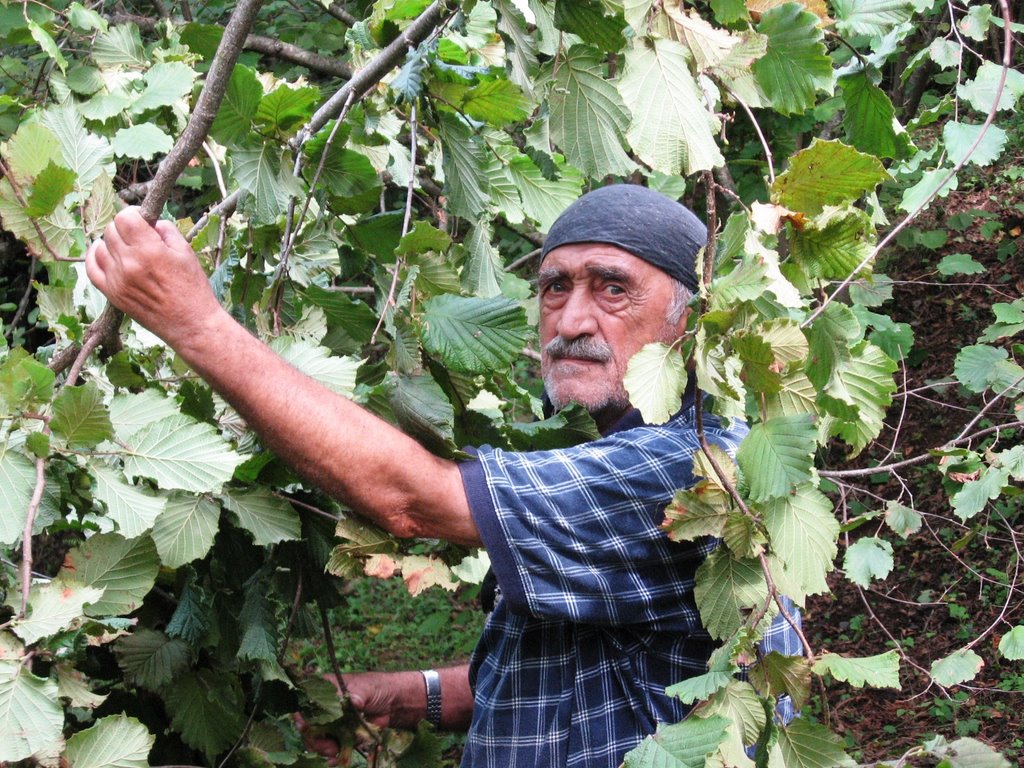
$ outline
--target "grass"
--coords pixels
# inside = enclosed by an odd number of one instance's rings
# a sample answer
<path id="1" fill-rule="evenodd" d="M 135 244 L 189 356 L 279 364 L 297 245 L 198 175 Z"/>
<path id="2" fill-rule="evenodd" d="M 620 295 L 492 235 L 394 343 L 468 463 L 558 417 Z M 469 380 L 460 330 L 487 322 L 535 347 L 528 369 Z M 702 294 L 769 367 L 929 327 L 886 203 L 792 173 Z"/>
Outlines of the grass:
<path id="1" fill-rule="evenodd" d="M 477 603 L 478 586 L 462 586 L 454 593 L 435 587 L 415 597 L 409 595 L 401 578 L 385 580 L 368 578 L 353 581 L 345 605 L 331 610 L 330 617 L 338 663 L 343 671 L 393 671 L 434 667 L 468 659 L 479 637 L 485 618 Z M 302 666 L 315 666 L 326 673 L 332 666 L 324 644 L 302 642 L 296 650 Z"/>

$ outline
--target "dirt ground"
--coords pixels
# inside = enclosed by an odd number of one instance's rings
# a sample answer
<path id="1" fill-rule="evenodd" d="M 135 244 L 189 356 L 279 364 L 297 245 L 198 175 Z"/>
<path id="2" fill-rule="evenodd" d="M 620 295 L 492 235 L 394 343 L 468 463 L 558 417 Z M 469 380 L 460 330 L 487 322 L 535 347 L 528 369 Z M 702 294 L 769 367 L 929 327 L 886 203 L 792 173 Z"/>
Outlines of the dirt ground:
<path id="1" fill-rule="evenodd" d="M 906 541 L 895 543 L 895 572 L 874 591 L 862 593 L 838 572 L 831 575 L 834 595 L 811 600 L 804 621 L 815 649 L 860 656 L 885 652 L 898 644 L 906 656 L 901 664 L 903 691 L 864 690 L 834 683 L 818 701 L 816 713 L 851 741 L 851 753 L 862 763 L 896 760 L 929 735 L 973 736 L 1002 751 L 1016 765 L 1024 765 L 1024 662 L 1001 661 L 997 649 L 1001 634 L 1024 621 L 1024 575 L 1014 573 L 1020 565 L 1019 547 L 1024 546 L 1024 496 L 977 518 L 978 525 L 965 526 L 953 516 L 937 473 L 920 468 L 902 476 L 914 490 L 915 508 L 925 516 L 925 527 Z M 885 254 L 880 270 L 895 280 L 894 301 L 882 310 L 914 328 L 916 352 L 907 359 L 905 390 L 915 390 L 950 376 L 957 351 L 973 343 L 993 318 L 989 308 L 992 302 L 1010 302 L 1024 295 L 1024 198 L 1008 180 L 982 177 L 974 188 L 952 193 L 915 225 L 921 233 L 903 238 L 903 245 Z M 900 456 L 913 457 L 957 434 L 972 416 L 955 388 L 946 385 L 908 398 L 905 414 L 894 406 L 882 447 L 857 458 L 862 463 L 885 455 L 898 422 Z M 980 675 L 967 685 L 945 690 L 929 683 L 929 664 L 963 647 L 985 631 L 987 635 L 972 649 L 986 660 Z M 941 258 L 952 253 L 968 254 L 987 268 L 983 274 L 941 276 L 935 269 Z M 854 499 L 875 510 L 900 494 L 898 482 L 892 479 L 873 485 Z M 876 520 L 849 535 L 875 534 Z M 1009 406 L 1001 410 L 1004 422 L 1011 415 Z"/>

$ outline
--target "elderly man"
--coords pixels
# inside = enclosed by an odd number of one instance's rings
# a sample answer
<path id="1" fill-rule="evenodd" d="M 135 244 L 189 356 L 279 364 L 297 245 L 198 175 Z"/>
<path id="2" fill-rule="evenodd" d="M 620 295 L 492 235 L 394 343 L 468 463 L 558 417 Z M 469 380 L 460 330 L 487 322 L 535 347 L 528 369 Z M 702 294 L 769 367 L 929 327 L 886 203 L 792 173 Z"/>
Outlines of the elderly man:
<path id="1" fill-rule="evenodd" d="M 572 449 L 522 453 L 481 448 L 474 460 L 456 464 L 433 456 L 412 439 L 347 400 L 331 394 L 284 362 L 231 318 L 214 297 L 189 246 L 169 221 L 149 227 L 133 208 L 119 214 L 87 256 L 88 275 L 114 304 L 161 337 L 247 420 L 267 446 L 317 484 L 395 535 L 441 538 L 465 545 L 487 547 L 496 577 L 499 595 L 470 666 L 384 676 L 359 674 L 348 679 L 354 701 L 392 725 L 409 725 L 424 717 L 444 727 L 459 727 L 472 717 L 463 766 L 619 766 L 625 753 L 661 722 L 677 722 L 687 708 L 664 692 L 665 687 L 704 671 L 713 645 L 700 622 L 693 598 L 694 573 L 715 543 L 676 544 L 658 527 L 675 490 L 693 484 L 691 457 L 698 448 L 692 387 L 676 415 L 665 425 L 648 426 L 631 407 L 622 380 L 629 360 L 645 343 L 676 340 L 685 328 L 688 301 L 697 284 L 693 262 L 706 237 L 704 227 L 689 210 L 659 194 L 638 186 L 616 185 L 585 194 L 556 221 L 546 241 L 539 273 L 541 368 L 547 394 L 555 409 L 577 401 L 594 415 L 603 437 Z M 707 438 L 733 452 L 746 429 L 724 429 L 712 415 L 704 418 Z M 777 622 L 769 636 L 771 647 L 790 653 L 798 650 L 785 626 Z"/>

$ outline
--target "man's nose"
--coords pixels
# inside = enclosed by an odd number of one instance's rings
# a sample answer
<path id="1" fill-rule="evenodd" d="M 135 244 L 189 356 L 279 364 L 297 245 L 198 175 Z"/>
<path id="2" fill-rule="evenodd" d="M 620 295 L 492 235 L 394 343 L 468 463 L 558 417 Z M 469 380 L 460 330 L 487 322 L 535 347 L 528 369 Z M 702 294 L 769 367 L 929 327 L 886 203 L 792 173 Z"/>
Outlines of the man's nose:
<path id="1" fill-rule="evenodd" d="M 584 336 L 594 336 L 598 333 L 597 313 L 599 309 L 587 291 L 577 289 L 571 292 L 559 315 L 557 327 L 557 334 L 569 340 Z"/>

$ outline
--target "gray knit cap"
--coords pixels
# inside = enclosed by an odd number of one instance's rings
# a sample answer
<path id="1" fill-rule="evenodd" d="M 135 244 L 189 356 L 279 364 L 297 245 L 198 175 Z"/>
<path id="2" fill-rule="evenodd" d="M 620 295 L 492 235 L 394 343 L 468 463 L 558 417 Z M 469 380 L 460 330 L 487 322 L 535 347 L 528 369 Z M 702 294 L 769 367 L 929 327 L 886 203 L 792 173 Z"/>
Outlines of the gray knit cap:
<path id="1" fill-rule="evenodd" d="M 596 189 L 582 196 L 569 206 L 553 224 L 544 242 L 541 261 L 554 249 L 563 245 L 589 242 L 610 244 L 623 249 L 662 270 L 694 292 L 698 289 L 695 262 L 697 253 L 706 243 L 706 227 L 688 208 L 660 193 L 638 185 L 618 184 Z"/>

